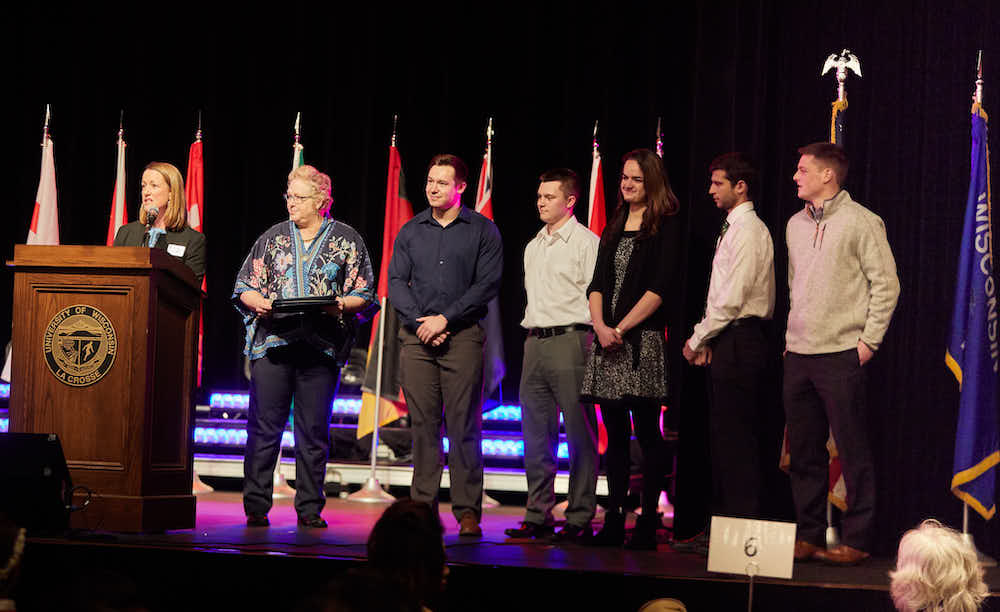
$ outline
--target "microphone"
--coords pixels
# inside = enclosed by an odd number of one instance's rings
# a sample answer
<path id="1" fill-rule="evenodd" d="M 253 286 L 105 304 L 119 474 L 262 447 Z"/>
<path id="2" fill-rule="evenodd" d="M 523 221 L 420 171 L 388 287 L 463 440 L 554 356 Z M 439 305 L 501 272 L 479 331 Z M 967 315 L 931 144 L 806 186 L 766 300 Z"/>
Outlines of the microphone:
<path id="1" fill-rule="evenodd" d="M 146 210 L 147 219 L 146 224 L 146 231 L 144 232 L 142 240 L 144 245 L 151 246 L 146 244 L 149 240 L 151 229 L 159 214 L 159 207 L 153 206 Z"/>

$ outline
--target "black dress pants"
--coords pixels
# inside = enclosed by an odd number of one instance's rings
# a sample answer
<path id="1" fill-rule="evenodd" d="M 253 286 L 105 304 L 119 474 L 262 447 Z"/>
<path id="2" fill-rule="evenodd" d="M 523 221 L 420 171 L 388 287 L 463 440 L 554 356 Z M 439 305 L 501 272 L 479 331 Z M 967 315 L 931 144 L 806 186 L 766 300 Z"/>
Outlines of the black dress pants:
<path id="1" fill-rule="evenodd" d="M 847 490 L 847 511 L 842 514 L 841 542 L 862 550 L 869 550 L 874 519 L 876 486 L 874 466 L 868 439 L 866 403 L 866 378 L 856 348 L 841 352 L 810 355 L 787 353 L 784 362 L 784 402 L 791 460 L 790 477 L 798 524 L 797 537 L 817 545 L 823 544 L 826 525 L 826 503 L 828 492 L 828 456 L 826 442 L 831 429 L 838 449 Z"/>
<path id="2" fill-rule="evenodd" d="M 763 380 L 768 363 L 767 344 L 763 328 L 764 321 L 757 319 L 745 319 L 738 323 L 729 325 L 716 337 L 712 345 L 712 361 L 709 367 L 710 381 L 710 404 L 709 421 L 712 480 L 711 514 L 744 518 L 760 518 L 761 506 L 761 492 L 760 435 Z"/>
<path id="3" fill-rule="evenodd" d="M 270 349 L 265 356 L 253 361 L 244 471 L 244 508 L 246 513 L 267 514 L 272 505 L 273 484 L 272 475 L 279 455 L 281 439 L 294 400 L 293 428 L 295 441 L 296 477 L 295 509 L 299 516 L 319 515 L 325 504 L 323 485 L 330 444 L 329 429 L 332 405 L 340 372 L 334 360 L 310 345 L 301 342 Z"/>
<path id="4" fill-rule="evenodd" d="M 436 511 L 444 462 L 441 431 L 443 417 L 449 441 L 448 460 L 453 515 L 459 520 L 467 512 L 471 512 L 479 519 L 481 514 L 483 483 L 482 432 L 483 350 L 485 335 L 481 327 L 473 325 L 451 334 L 441 346 L 435 347 L 422 343 L 415 333 L 401 326 L 399 333 L 401 348 L 400 364 L 401 370 L 400 381 L 410 413 L 413 451 L 413 474 L 411 484 L 411 499 L 429 503 Z"/>

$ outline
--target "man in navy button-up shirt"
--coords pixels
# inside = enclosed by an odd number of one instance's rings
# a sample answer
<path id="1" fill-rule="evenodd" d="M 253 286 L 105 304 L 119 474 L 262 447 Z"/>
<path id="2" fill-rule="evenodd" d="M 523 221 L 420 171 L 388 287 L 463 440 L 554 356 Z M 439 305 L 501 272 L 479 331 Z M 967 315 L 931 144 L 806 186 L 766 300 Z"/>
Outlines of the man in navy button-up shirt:
<path id="1" fill-rule="evenodd" d="M 449 438 L 449 466 L 453 512 L 460 525 L 460 535 L 479 536 L 483 477 L 481 442 L 484 332 L 477 322 L 486 315 L 488 302 L 498 294 L 502 270 L 502 244 L 496 226 L 484 216 L 462 207 L 461 196 L 466 187 L 467 166 L 454 155 L 437 155 L 430 163 L 425 191 L 430 206 L 403 226 L 396 238 L 389 268 L 388 299 L 401 318 L 401 383 L 411 416 L 414 469 L 410 497 L 436 505 L 443 467 L 441 441 L 442 411 Z"/>

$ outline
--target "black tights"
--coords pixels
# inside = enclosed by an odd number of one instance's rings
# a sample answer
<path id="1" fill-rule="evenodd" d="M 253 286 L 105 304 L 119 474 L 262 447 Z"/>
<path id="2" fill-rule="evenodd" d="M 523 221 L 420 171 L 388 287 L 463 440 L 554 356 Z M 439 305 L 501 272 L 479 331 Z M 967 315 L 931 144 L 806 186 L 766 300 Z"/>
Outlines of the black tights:
<path id="1" fill-rule="evenodd" d="M 647 518 L 656 516 L 666 457 L 665 446 L 659 427 L 660 407 L 656 403 L 637 401 L 621 401 L 613 403 L 601 402 L 602 416 L 608 435 L 608 446 L 606 454 L 606 466 L 609 495 L 609 511 L 623 512 L 630 479 L 630 448 L 631 430 L 628 416 L 631 411 L 636 437 L 642 451 L 642 515 Z"/>

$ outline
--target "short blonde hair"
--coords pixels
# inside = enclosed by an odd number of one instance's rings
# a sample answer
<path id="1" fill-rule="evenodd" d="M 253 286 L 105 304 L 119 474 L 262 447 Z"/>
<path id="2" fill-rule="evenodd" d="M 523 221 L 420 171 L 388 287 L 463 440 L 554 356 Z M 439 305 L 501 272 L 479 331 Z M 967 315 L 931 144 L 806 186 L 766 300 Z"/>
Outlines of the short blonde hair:
<path id="1" fill-rule="evenodd" d="M 180 172 L 174 165 L 164 162 L 151 162 L 143 170 L 154 170 L 163 176 L 167 184 L 170 193 L 166 212 L 161 212 L 164 218 L 164 222 L 167 229 L 176 231 L 182 229 L 186 224 L 186 205 L 184 181 Z M 143 225 L 147 224 L 147 217 L 145 208 L 140 205 L 139 214 L 139 220 Z"/>
<path id="2" fill-rule="evenodd" d="M 321 216 L 330 216 L 330 209 L 333 201 L 332 194 L 332 182 L 329 176 L 319 171 L 315 167 L 308 165 L 301 165 L 290 172 L 288 176 L 288 187 L 295 180 L 301 180 L 310 184 L 315 194 L 321 197 L 322 201 L 319 211 Z"/>
<path id="3" fill-rule="evenodd" d="M 989 591 L 983 581 L 983 568 L 979 565 L 975 549 L 967 543 L 958 532 L 945 526 L 933 519 L 924 520 L 917 528 L 906 532 L 899 543 L 896 569 L 890 572 L 890 592 L 897 610 L 908 612 L 927 610 L 947 612 L 976 612 Z"/>

